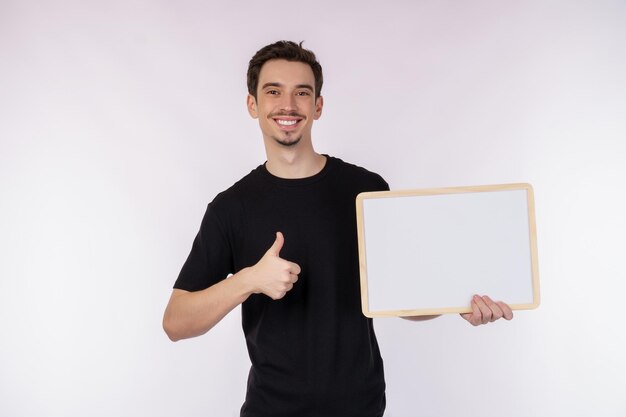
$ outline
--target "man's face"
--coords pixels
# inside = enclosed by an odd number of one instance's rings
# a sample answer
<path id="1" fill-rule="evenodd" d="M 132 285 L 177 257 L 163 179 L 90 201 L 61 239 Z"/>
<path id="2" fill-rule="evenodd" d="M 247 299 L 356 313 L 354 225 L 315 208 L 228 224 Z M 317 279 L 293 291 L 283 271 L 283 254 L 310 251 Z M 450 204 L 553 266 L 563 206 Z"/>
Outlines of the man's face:
<path id="1" fill-rule="evenodd" d="M 263 65 L 260 72 L 256 99 L 250 94 L 247 99 L 249 113 L 254 118 L 258 118 L 261 130 L 265 141 L 271 141 L 285 147 L 294 146 L 303 141 L 310 143 L 312 123 L 321 116 L 323 101 L 321 97 L 315 98 L 315 78 L 309 65 L 299 62 L 292 62 L 284 60 L 270 60 Z"/>

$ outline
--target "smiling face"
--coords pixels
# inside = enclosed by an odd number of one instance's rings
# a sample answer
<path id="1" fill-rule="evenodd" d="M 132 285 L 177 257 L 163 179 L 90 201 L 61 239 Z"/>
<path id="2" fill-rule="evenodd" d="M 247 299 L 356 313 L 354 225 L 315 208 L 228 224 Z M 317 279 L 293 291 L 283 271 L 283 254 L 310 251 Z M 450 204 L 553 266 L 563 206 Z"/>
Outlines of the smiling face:
<path id="1" fill-rule="evenodd" d="M 322 97 L 315 98 L 315 78 L 309 65 L 301 62 L 295 62 L 280 59 L 267 61 L 260 70 L 256 100 L 251 94 L 247 98 L 248 111 L 253 118 L 258 118 L 260 127 L 265 141 L 276 144 L 282 147 L 294 147 L 301 143 L 311 143 L 311 130 L 313 122 L 321 116 L 323 101 Z"/>

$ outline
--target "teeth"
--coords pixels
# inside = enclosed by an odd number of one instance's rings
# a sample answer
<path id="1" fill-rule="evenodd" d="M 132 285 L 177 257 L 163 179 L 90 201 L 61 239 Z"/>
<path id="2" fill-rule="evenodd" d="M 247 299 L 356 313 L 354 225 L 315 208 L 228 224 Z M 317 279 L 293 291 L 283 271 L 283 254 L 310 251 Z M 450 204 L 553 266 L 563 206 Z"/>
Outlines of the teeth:
<path id="1" fill-rule="evenodd" d="M 285 126 L 291 126 L 296 124 L 297 122 L 297 120 L 282 120 L 278 119 L 277 122 L 279 124 Z"/>

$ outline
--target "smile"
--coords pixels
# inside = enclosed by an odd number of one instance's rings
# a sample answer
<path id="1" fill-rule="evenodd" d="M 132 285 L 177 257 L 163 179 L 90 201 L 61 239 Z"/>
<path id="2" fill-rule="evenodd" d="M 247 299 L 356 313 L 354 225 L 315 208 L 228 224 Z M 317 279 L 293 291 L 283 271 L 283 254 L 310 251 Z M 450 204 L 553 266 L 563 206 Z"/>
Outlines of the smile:
<path id="1" fill-rule="evenodd" d="M 299 124 L 302 120 L 305 120 L 302 118 L 284 117 L 278 117 L 272 118 L 281 130 L 286 131 L 290 131 L 297 128 Z"/>
<path id="2" fill-rule="evenodd" d="M 296 124 L 297 122 L 297 120 L 285 120 L 277 119 L 276 121 L 279 125 L 286 126 L 291 126 Z"/>

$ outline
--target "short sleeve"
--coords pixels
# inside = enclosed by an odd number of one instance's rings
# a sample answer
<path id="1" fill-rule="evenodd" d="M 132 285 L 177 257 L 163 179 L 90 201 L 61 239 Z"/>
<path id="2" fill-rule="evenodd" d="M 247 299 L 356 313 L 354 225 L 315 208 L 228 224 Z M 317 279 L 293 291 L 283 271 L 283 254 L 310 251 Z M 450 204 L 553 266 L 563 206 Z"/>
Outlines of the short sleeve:
<path id="1" fill-rule="evenodd" d="M 189 291 L 197 291 L 205 289 L 224 279 L 234 271 L 231 246 L 215 209 L 211 202 L 208 206 L 202 221 L 199 231 L 194 240 L 190 254 L 185 262 L 175 283 L 173 288 Z"/>
<path id="2" fill-rule="evenodd" d="M 380 191 L 389 191 L 390 189 L 389 185 L 383 177 L 379 175 L 380 183 Z"/>

